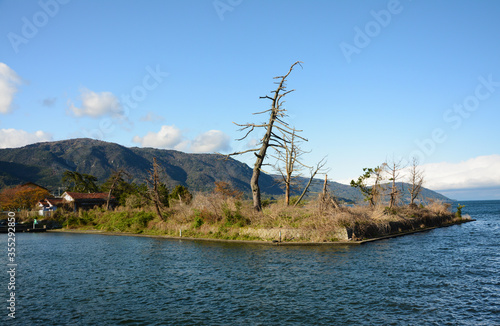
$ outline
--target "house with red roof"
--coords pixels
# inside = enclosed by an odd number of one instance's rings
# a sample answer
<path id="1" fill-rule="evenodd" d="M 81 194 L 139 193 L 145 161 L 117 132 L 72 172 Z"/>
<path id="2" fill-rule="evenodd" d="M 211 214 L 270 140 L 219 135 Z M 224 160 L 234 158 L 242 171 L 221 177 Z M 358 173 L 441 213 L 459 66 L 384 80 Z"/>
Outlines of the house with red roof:
<path id="1" fill-rule="evenodd" d="M 108 193 L 87 193 L 67 192 L 62 193 L 62 197 L 64 204 L 69 204 L 73 209 L 73 211 L 77 211 L 80 209 L 90 209 L 96 206 L 106 206 L 108 198 Z M 116 206 L 116 200 L 114 196 L 111 196 L 110 201 L 110 207 Z"/>

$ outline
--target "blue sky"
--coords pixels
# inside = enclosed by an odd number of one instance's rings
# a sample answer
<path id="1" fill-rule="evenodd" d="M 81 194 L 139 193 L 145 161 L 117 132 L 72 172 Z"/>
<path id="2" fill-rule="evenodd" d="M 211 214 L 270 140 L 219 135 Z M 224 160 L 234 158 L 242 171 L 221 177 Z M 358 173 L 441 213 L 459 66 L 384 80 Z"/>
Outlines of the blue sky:
<path id="1" fill-rule="evenodd" d="M 500 66 L 497 61 L 500 56 L 500 1 L 302 1 L 282 0 L 102 1 L 50 0 L 32 1 L 0 0 L 0 147 L 17 147 L 39 141 L 91 137 L 124 145 L 175 149 L 190 152 L 232 152 L 246 149 L 262 135 L 257 133 L 241 143 L 235 140 L 243 135 L 233 123 L 262 122 L 266 118 L 251 113 L 266 110 L 270 103 L 259 98 L 274 89 L 273 77 L 284 74 L 296 60 L 304 63 L 289 76 L 288 88 L 297 90 L 287 96 L 288 121 L 310 140 L 303 146 L 312 152 L 303 158 L 311 165 L 328 155 L 329 179 L 345 182 L 360 175 L 363 167 L 374 167 L 389 159 L 408 161 L 414 156 L 419 158 L 427 178 L 426 186 L 458 199 L 500 199 L 500 127 Z M 237 159 L 253 163 L 252 154 Z"/>

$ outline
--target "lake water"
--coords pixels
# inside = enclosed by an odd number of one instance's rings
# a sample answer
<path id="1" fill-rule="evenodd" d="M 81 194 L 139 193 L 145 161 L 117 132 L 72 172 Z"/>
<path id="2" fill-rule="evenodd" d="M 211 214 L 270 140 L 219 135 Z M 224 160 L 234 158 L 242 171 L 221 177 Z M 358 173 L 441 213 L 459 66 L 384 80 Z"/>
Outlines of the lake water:
<path id="1" fill-rule="evenodd" d="M 8 318 L 7 234 L 0 235 L 1 260 L 2 313 L 0 325 L 15 325 L 500 325 L 500 201 L 460 202 L 466 205 L 463 211 L 478 221 L 421 233 L 354 246 L 286 247 L 117 236 L 60 233 L 16 234 L 16 319 Z"/>

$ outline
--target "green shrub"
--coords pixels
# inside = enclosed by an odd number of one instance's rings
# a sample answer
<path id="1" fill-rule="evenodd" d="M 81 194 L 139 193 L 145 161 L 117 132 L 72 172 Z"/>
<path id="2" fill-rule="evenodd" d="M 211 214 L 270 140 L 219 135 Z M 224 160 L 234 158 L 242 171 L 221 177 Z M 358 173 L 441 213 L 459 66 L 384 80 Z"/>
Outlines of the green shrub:
<path id="1" fill-rule="evenodd" d="M 179 200 L 183 202 L 185 204 L 190 204 L 193 198 L 192 194 L 190 193 L 186 187 L 181 185 L 177 185 L 172 191 L 170 194 L 170 198 L 174 200 Z"/>
<path id="2" fill-rule="evenodd" d="M 277 201 L 273 199 L 268 198 L 261 200 L 261 205 L 263 208 L 266 207 L 270 206 L 272 204 L 276 203 Z"/>
<path id="3" fill-rule="evenodd" d="M 235 212 L 233 212 L 225 202 L 222 207 L 223 216 L 225 220 L 225 225 L 228 226 L 233 226 L 242 227 L 249 224 L 250 221 L 241 214 L 240 209 L 241 205 L 242 204 L 237 202 L 235 206 L 237 208 Z"/>
<path id="4" fill-rule="evenodd" d="M 395 208 L 385 207 L 384 210 L 384 214 L 389 215 L 397 215 L 397 212 Z"/>
<path id="5" fill-rule="evenodd" d="M 462 210 L 465 206 L 466 205 L 462 205 L 458 204 L 457 207 L 457 211 L 455 212 L 455 216 L 458 218 L 462 218 Z"/>
<path id="6" fill-rule="evenodd" d="M 133 216 L 134 224 L 135 224 L 141 227 L 147 227 L 148 223 L 155 218 L 156 215 L 152 212 L 151 212 L 139 211 L 141 212 L 136 212 Z"/>
<path id="7" fill-rule="evenodd" d="M 201 211 L 197 209 L 193 209 L 194 213 L 194 217 L 193 228 L 197 228 L 202 227 L 200 226 L 204 224 L 204 220 L 202 214 L 202 212 Z"/>

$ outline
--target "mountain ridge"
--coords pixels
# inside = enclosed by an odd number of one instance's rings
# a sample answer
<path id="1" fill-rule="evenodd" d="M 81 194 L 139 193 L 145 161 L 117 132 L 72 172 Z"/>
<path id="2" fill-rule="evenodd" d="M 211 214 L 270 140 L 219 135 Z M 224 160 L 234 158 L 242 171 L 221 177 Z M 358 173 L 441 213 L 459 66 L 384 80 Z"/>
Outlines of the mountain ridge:
<path id="1" fill-rule="evenodd" d="M 111 174 L 114 170 L 123 169 L 132 176 L 129 182 L 144 183 L 152 166 L 154 157 L 162 169 L 163 182 L 170 188 L 180 185 L 185 186 L 192 191 L 208 191 L 213 189 L 216 181 L 228 182 L 231 186 L 247 194 L 251 193 L 249 182 L 252 175 L 252 169 L 246 164 L 231 158 L 226 158 L 218 154 L 198 153 L 186 153 L 174 150 L 150 148 L 128 147 L 115 143 L 86 138 L 77 138 L 65 140 L 35 143 L 18 148 L 0 149 L 0 188 L 11 186 L 27 182 L 34 182 L 55 191 L 61 184 L 62 174 L 67 170 L 93 175 L 98 179 L 98 183 L 103 183 Z M 360 191 L 349 186 L 334 182 L 329 182 L 330 191 L 341 200 L 348 202 L 362 202 L 363 198 Z M 262 193 L 271 196 L 279 196 L 284 193 L 277 181 L 277 176 L 262 173 L 259 182 Z M 322 190 L 323 180 L 314 179 L 311 186 L 311 195 Z M 450 200 L 441 194 L 425 189 L 428 196 L 443 200 Z M 303 186 L 307 182 L 308 178 L 301 178 L 298 185 Z"/>
<path id="2" fill-rule="evenodd" d="M 252 169 L 247 165 L 231 158 L 226 159 L 218 154 L 190 154 L 174 150 L 132 147 L 127 147 L 114 143 L 85 138 L 76 138 L 59 141 L 35 143 L 18 148 L 0 149 L 0 187 L 5 187 L 31 181 L 53 189 L 61 186 L 62 173 L 67 170 L 94 175 L 100 183 L 104 182 L 114 170 L 123 169 L 132 176 L 130 182 L 144 183 L 151 168 L 154 156 L 163 171 L 162 176 L 167 186 L 172 188 L 179 184 L 185 186 L 194 191 L 204 191 L 212 189 L 215 181 L 222 181 L 230 183 L 233 187 L 245 191 L 250 191 L 250 187 L 246 179 L 250 180 Z M 277 195 L 281 193 L 280 189 L 275 183 L 273 178 L 267 175 L 262 175 L 260 184 L 263 192 L 272 195 Z"/>

